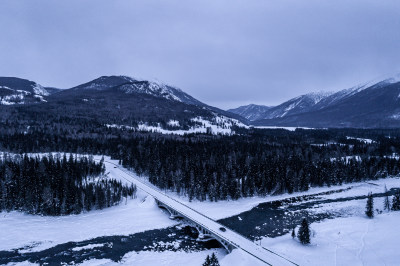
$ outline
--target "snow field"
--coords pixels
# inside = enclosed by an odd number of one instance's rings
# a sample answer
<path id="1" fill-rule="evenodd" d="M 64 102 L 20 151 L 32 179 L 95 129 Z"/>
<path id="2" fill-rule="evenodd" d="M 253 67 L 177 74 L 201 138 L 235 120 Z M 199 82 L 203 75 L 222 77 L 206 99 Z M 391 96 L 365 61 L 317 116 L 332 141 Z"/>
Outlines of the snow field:
<path id="1" fill-rule="evenodd" d="M 289 234 L 275 238 L 263 238 L 261 242 L 264 247 L 271 249 L 301 265 L 395 265 L 400 258 L 397 249 L 397 241 L 400 236 L 400 231 L 396 230 L 400 216 L 400 212 L 381 213 L 371 220 L 364 216 L 366 199 L 325 204 L 311 210 L 315 212 L 339 212 L 344 215 L 353 217 L 337 218 L 311 224 L 311 228 L 315 234 L 310 246 L 303 246 L 297 240 L 293 240 Z M 178 224 L 155 205 L 154 199 L 139 189 L 137 199 L 129 200 L 127 206 L 123 203 L 118 206 L 76 215 L 57 217 L 45 217 L 23 214 L 18 212 L 0 213 L 0 232 L 8 232 L 0 235 L 0 250 L 7 250 L 29 246 L 34 246 L 23 251 L 37 251 L 70 241 L 80 241 L 106 235 L 127 235 L 152 229 L 163 228 Z M 246 198 L 236 201 L 202 202 L 195 201 L 191 202 L 173 193 L 169 195 L 198 211 L 204 213 L 213 219 L 220 219 L 241 213 L 258 205 L 259 203 L 347 188 L 351 189 L 336 193 L 320 196 L 323 199 L 330 199 L 366 195 L 370 192 L 375 193 L 383 193 L 385 184 L 389 190 L 394 187 L 400 187 L 400 179 L 396 177 L 329 187 L 312 188 L 307 192 L 261 197 Z M 83 265 L 201 265 L 207 255 L 216 252 L 221 265 L 258 265 L 256 260 L 250 256 L 244 255 L 242 250 L 235 250 L 227 255 L 223 249 L 187 253 L 170 251 L 160 252 L 154 252 L 148 251 L 127 253 L 119 264 L 109 260 L 87 260 Z M 109 177 L 126 182 L 119 174 L 119 170 L 106 164 Z M 383 209 L 383 198 L 374 198 L 374 208 Z M 8 265 L 35 265 L 26 262 Z M 102 156 L 94 156 L 98 161 Z M 106 161 L 116 162 L 105 157 Z M 93 248 L 88 246 L 79 248 Z"/>
<path id="2" fill-rule="evenodd" d="M 311 228 L 316 235 L 311 239 L 311 244 L 306 246 L 291 238 L 290 234 L 275 238 L 263 238 L 262 245 L 290 258 L 300 265 L 313 265 L 317 266 L 324 265 L 330 266 L 331 265 L 382 265 L 391 266 L 399 265 L 400 255 L 398 248 L 398 239 L 400 239 L 400 231 L 397 230 L 400 219 L 400 212 L 391 212 L 377 215 L 372 219 L 368 219 L 365 215 L 352 217 L 331 219 L 318 223 L 311 224 Z"/>
<path id="3" fill-rule="evenodd" d="M 225 254 L 226 254 L 224 250 L 220 249 L 214 249 L 216 250 L 211 250 L 195 252 L 175 252 L 171 251 L 157 252 L 144 251 L 140 252 L 130 252 L 125 255 L 120 262 L 114 262 L 110 260 L 106 259 L 96 260 L 89 260 L 77 265 L 88 266 L 106 266 L 129 265 L 135 265 L 158 266 L 175 266 L 202 265 L 204 262 L 206 257 L 214 252 L 217 256 L 220 261 L 224 258 Z"/>
<path id="4" fill-rule="evenodd" d="M 169 227 L 177 224 L 177 222 L 169 219 L 167 215 L 157 206 L 153 198 L 139 190 L 137 199 L 128 199 L 126 206 L 124 202 L 117 206 L 100 210 L 96 210 L 81 214 L 56 217 L 30 215 L 14 211 L 9 213 L 1 212 L 0 215 L 0 250 L 9 250 L 34 245 L 32 247 L 20 252 L 36 251 L 43 250 L 59 244 L 71 241 L 81 241 L 101 236 L 120 235 L 127 235 L 154 229 Z"/>
<path id="5" fill-rule="evenodd" d="M 104 125 L 109 128 L 113 128 L 133 130 L 153 132 L 157 132 L 163 134 L 169 134 L 182 135 L 196 133 L 207 133 L 207 130 L 210 129 L 212 134 L 216 135 L 218 134 L 227 135 L 231 135 L 235 133 L 231 128 L 236 125 L 236 126 L 248 128 L 249 127 L 235 119 L 230 118 L 220 115 L 214 114 L 214 118 L 210 121 L 205 119 L 201 117 L 196 117 L 191 119 L 192 121 L 201 124 L 190 128 L 191 129 L 185 130 L 179 129 L 175 130 L 171 130 L 163 129 L 159 123 L 158 126 L 151 126 L 146 123 L 142 123 L 135 127 L 121 125 L 111 124 Z M 179 126 L 179 121 L 174 120 L 170 120 L 167 124 L 171 126 Z"/>

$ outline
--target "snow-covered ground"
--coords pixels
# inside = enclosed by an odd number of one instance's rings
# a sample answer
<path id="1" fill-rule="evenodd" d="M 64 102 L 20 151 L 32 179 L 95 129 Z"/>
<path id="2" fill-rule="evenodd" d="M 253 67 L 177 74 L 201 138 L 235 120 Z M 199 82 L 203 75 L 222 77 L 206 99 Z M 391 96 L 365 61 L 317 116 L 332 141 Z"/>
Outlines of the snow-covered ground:
<path id="1" fill-rule="evenodd" d="M 253 266 L 264 265 L 266 264 L 261 264 L 253 258 L 245 255 L 239 250 L 235 250 L 227 256 L 225 251 L 216 249 L 217 250 L 210 250 L 195 252 L 188 252 L 190 253 L 169 251 L 161 252 L 150 252 L 146 251 L 142 252 L 133 252 L 127 253 L 119 263 L 106 259 L 99 260 L 95 259 L 86 261 L 78 265 L 87 266 L 108 266 L 129 265 L 167 266 L 172 265 L 177 266 L 202 265 L 204 262 L 206 257 L 214 252 L 218 259 L 221 266 Z"/>
<path id="2" fill-rule="evenodd" d="M 275 238 L 264 238 L 261 242 L 264 247 L 271 249 L 301 265 L 398 265 L 400 258 L 397 247 L 397 243 L 400 238 L 400 231 L 396 230 L 400 220 L 400 212 L 381 213 L 371 220 L 366 218 L 364 212 L 366 199 L 324 204 L 311 210 L 313 212 L 339 212 L 347 215 L 343 218 L 337 218 L 311 224 L 314 235 L 311 245 L 304 246 L 291 238 L 290 234 Z M 18 212 L 0 213 L 0 250 L 9 250 L 26 246 L 33 246 L 23 251 L 37 251 L 70 241 L 81 241 L 101 236 L 114 235 L 126 235 L 152 229 L 163 228 L 178 224 L 156 206 L 154 199 L 148 196 L 143 191 L 139 190 L 137 199 L 129 200 L 127 206 L 123 203 L 119 206 L 77 215 L 58 217 L 46 217 L 22 214 Z M 168 193 L 173 197 L 213 219 L 220 219 L 238 214 L 251 209 L 260 203 L 310 194 L 314 194 L 346 188 L 351 188 L 341 192 L 320 196 L 324 199 L 332 199 L 366 195 L 370 192 L 377 193 L 383 193 L 385 184 L 388 189 L 400 186 L 400 179 L 396 177 L 322 188 L 312 188 L 307 192 L 261 197 L 246 198 L 235 201 L 203 202 L 194 201 L 190 203 L 186 197 L 179 197 L 173 193 Z M 194 252 L 170 251 L 158 252 L 152 251 L 132 252 L 126 253 L 121 262 L 117 263 L 107 259 L 84 261 L 84 265 L 201 265 L 207 255 L 215 251 L 221 265 L 257 265 L 257 261 L 250 256 L 243 254 L 241 250 L 237 250 L 227 255 L 223 249 L 215 249 L 204 251 Z M 113 166 L 108 165 L 107 170 L 109 177 L 126 181 Z M 375 208 L 382 209 L 383 198 L 376 198 L 375 203 Z M 90 249 L 95 245 L 88 245 L 79 248 Z M 14 265 L 32 265 L 27 262 Z M 101 159 L 99 155 L 94 159 Z"/>
<path id="3" fill-rule="evenodd" d="M 161 266 L 199 266 L 203 264 L 207 255 L 215 253 L 221 266 L 233 266 L 237 265 L 244 266 L 250 266 L 266 265 L 264 264 L 258 264 L 254 259 L 244 255 L 241 251 L 235 250 L 227 256 L 225 251 L 221 249 L 212 249 L 214 250 L 209 250 L 193 252 L 180 252 L 182 251 L 175 252 L 171 251 L 157 252 L 146 251 L 138 252 L 130 252 L 125 255 L 120 262 L 115 262 L 109 259 L 91 259 L 76 265 L 87 266 L 109 266 L 132 265 Z M 6 266 L 29 266 L 38 265 L 38 264 L 26 262 L 20 263 L 10 263 Z"/>
<path id="4" fill-rule="evenodd" d="M 128 200 L 127 204 L 123 203 L 117 206 L 101 210 L 96 210 L 77 215 L 62 216 L 58 217 L 30 215 L 15 211 L 8 213 L 4 212 L 0 212 L 0 250 L 8 250 L 30 246 L 34 246 L 21 252 L 23 252 L 43 250 L 59 244 L 71 241 L 81 241 L 101 236 L 120 235 L 127 235 L 153 229 L 163 228 L 176 225 L 176 221 L 170 220 L 162 210 L 158 208 L 153 198 L 147 196 L 143 191 L 138 191 L 138 197 L 135 199 Z"/>
<path id="5" fill-rule="evenodd" d="M 215 135 L 219 134 L 226 135 L 231 135 L 236 133 L 231 128 L 235 126 L 247 128 L 249 127 L 235 119 L 230 118 L 220 115 L 214 114 L 214 116 L 210 121 L 202 117 L 197 117 L 190 119 L 194 122 L 198 123 L 198 125 L 192 127 L 187 130 L 179 129 L 173 130 L 163 129 L 159 123 L 157 126 L 152 126 L 145 123 L 141 123 L 136 127 L 134 127 L 123 125 L 110 124 L 104 125 L 109 128 L 114 128 L 131 130 L 138 131 L 157 132 L 163 134 L 170 134 L 181 135 L 197 133 L 210 133 Z M 179 121 L 174 120 L 170 120 L 167 124 L 175 127 L 179 127 Z"/>
<path id="6" fill-rule="evenodd" d="M 371 139 L 361 138 L 359 138 L 347 136 L 346 139 L 353 139 L 358 141 L 363 142 L 367 144 L 372 144 L 370 143 L 376 142 Z"/>
<path id="7" fill-rule="evenodd" d="M 295 131 L 297 129 L 304 129 L 311 130 L 316 128 L 300 127 L 287 127 L 281 126 L 283 127 L 279 126 L 250 126 L 258 129 L 284 129 L 290 131 Z M 317 128 L 320 129 L 324 129 L 322 128 Z"/>
<path id="8" fill-rule="evenodd" d="M 354 200 L 350 201 L 330 203 L 311 210 L 317 212 L 342 212 L 350 217 L 330 219 L 310 225 L 314 234 L 311 245 L 303 246 L 297 240 L 293 240 L 289 234 L 275 238 L 264 238 L 261 242 L 263 246 L 284 256 L 301 265 L 397 265 L 400 258 L 397 248 L 397 242 L 400 236 L 400 231 L 396 230 L 400 217 L 400 212 L 394 212 L 378 214 L 372 220 L 365 217 L 364 210 L 366 200 Z M 319 188 L 314 188 L 306 193 L 296 193 L 289 195 L 272 196 L 265 198 L 254 197 L 235 201 L 227 201 L 214 203 L 206 202 L 187 202 L 191 207 L 201 210 L 216 219 L 237 214 L 249 209 L 262 202 L 283 199 L 295 196 L 318 193 L 350 187 L 352 188 L 336 193 L 321 196 L 325 199 L 331 199 L 364 195 L 369 192 L 378 193 L 383 192 L 385 184 L 388 189 L 400 186 L 400 178 L 390 178 L 331 187 Z M 175 253 L 167 251 L 162 253 L 152 252 L 132 252 L 125 255 L 121 263 L 128 265 L 139 262 L 144 265 L 201 265 L 209 251 L 186 253 L 179 252 Z M 236 250 L 230 254 L 217 253 L 221 265 L 257 265 L 253 258 L 246 256 L 240 250 Z M 82 265 L 117 265 L 112 261 L 102 260 L 90 260 Z M 375 198 L 375 208 L 382 209 L 383 198 Z"/>
<path id="9" fill-rule="evenodd" d="M 290 234 L 275 238 L 266 238 L 262 240 L 262 245 L 290 258 L 300 265 L 372 265 L 399 265 L 400 257 L 398 242 L 400 238 L 400 230 L 397 229 L 400 221 L 400 212 L 392 212 L 379 214 L 373 219 L 368 219 L 365 215 L 343 218 L 330 219 L 322 222 L 310 224 L 315 235 L 311 240 L 311 244 L 304 246 L 297 241 L 292 239 Z M 362 210 L 366 200 L 358 202 L 363 206 L 359 206 Z"/>

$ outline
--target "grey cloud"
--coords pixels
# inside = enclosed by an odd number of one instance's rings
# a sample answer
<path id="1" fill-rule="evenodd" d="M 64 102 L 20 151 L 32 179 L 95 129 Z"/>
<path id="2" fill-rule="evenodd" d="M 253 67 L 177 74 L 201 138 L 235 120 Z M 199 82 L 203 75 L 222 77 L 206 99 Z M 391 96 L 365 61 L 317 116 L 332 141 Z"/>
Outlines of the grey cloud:
<path id="1" fill-rule="evenodd" d="M 250 1 L 208 0 L 184 1 L 164 0 L 123 1 L 87 0 L 60 1 L 4 0 L 0 2 L 0 75 L 25 77 L 47 85 L 67 88 L 103 75 L 114 74 L 123 74 L 146 79 L 157 79 L 179 87 L 200 100 L 223 108 L 232 107 L 239 104 L 254 103 L 272 105 L 306 92 L 322 90 L 339 90 L 376 77 L 400 71 L 400 54 L 398 50 L 400 39 L 400 2 L 396 0 L 386 1 L 363 0 L 315 1 L 268 1 L 256 0 Z"/>

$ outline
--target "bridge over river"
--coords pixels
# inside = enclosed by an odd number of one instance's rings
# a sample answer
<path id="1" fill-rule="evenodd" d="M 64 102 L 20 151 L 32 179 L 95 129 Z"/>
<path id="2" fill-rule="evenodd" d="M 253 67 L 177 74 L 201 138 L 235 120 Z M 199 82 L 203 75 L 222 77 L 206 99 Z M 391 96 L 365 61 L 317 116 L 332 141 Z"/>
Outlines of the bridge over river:
<path id="1" fill-rule="evenodd" d="M 240 249 L 244 251 L 244 253 L 257 259 L 267 265 L 298 265 L 280 255 L 268 249 L 259 246 L 249 239 L 230 229 L 225 227 L 207 216 L 206 213 L 200 213 L 184 203 L 167 195 L 156 187 L 142 180 L 133 173 L 115 163 L 108 161 L 103 162 L 109 167 L 114 169 L 119 176 L 129 182 L 136 184 L 137 188 L 142 190 L 152 196 L 156 201 L 159 207 L 167 209 L 171 215 L 171 218 L 175 218 L 179 217 L 184 219 L 193 225 L 199 232 L 199 241 L 206 241 L 210 239 L 214 239 L 220 242 L 229 252 L 235 249 Z"/>

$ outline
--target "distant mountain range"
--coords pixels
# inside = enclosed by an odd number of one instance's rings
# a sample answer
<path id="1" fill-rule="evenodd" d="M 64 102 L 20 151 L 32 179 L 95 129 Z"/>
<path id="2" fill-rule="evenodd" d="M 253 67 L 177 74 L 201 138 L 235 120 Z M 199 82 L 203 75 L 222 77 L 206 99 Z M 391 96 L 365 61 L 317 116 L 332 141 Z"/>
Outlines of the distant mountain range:
<path id="1" fill-rule="evenodd" d="M 275 107 L 262 106 L 246 105 L 229 111 L 246 117 L 251 120 L 250 124 L 256 126 L 280 126 L 303 127 L 400 127 L 400 79 L 397 77 L 388 79 L 378 82 L 361 85 L 334 93 L 311 93 L 299 96 L 289 100 Z"/>
<path id="2" fill-rule="evenodd" d="M 250 105 L 241 106 L 237 108 L 226 110 L 229 112 L 237 114 L 249 120 L 250 121 L 254 121 L 265 118 L 264 115 L 269 110 L 274 107 L 252 104 L 248 104 Z"/>
<path id="3" fill-rule="evenodd" d="M 333 93 L 320 92 L 316 93 L 310 93 L 296 97 L 277 106 L 248 105 L 225 111 L 201 102 L 179 89 L 169 85 L 143 80 L 138 80 L 125 76 L 103 76 L 94 80 L 69 89 L 62 90 L 51 87 L 44 87 L 35 82 L 23 79 L 11 77 L 0 77 L 0 109 L 4 112 L 3 120 L 12 116 L 12 112 L 17 111 L 26 115 L 30 113 L 38 115 L 44 120 L 51 116 L 60 120 L 73 121 L 77 119 L 89 119 L 106 126 L 134 128 L 141 130 L 147 130 L 167 132 L 198 132 L 231 133 L 235 126 L 244 127 L 251 126 L 330 127 L 400 127 L 400 79 L 396 78 L 387 79 L 379 82 L 366 84 Z"/>
<path id="4" fill-rule="evenodd" d="M 0 87 L 3 93 L 0 104 L 5 108 L 12 108 L 25 114 L 34 113 L 39 114 L 45 120 L 49 117 L 71 121 L 75 119 L 85 119 L 95 121 L 106 126 L 172 133 L 180 133 L 203 132 L 231 134 L 234 126 L 245 126 L 248 121 L 243 117 L 205 104 L 201 102 L 177 88 L 167 85 L 148 81 L 138 80 L 125 76 L 103 76 L 94 80 L 69 89 L 61 90 L 54 88 L 46 88 L 35 82 L 17 78 L 0 78 Z"/>

